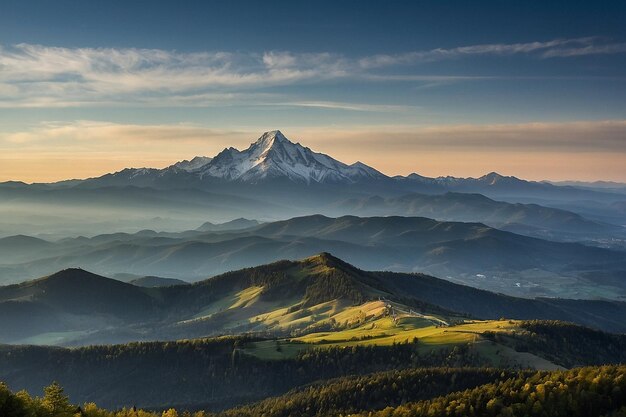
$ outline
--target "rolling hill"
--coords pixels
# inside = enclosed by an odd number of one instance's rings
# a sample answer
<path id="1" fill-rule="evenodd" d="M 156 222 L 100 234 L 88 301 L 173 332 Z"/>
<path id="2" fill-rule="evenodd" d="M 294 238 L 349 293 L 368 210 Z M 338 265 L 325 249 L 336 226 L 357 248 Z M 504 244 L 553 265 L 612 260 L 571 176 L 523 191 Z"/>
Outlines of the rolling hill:
<path id="1" fill-rule="evenodd" d="M 390 302 L 397 309 L 427 316 L 424 323 L 449 322 L 465 317 L 492 319 L 503 317 L 518 319 L 559 319 L 612 331 L 625 331 L 626 303 L 606 301 L 551 299 L 527 299 L 510 297 L 460 285 L 426 275 L 363 271 L 327 253 L 297 261 L 280 261 L 272 264 L 231 272 L 190 285 L 142 287 L 106 278 L 78 269 L 68 269 L 40 279 L 0 288 L 0 310 L 7 319 L 0 323 L 0 342 L 73 345 L 150 340 L 178 339 L 228 333 L 256 332 L 280 334 L 303 334 L 318 329 L 342 328 L 358 322 L 368 316 L 381 314 Z"/>

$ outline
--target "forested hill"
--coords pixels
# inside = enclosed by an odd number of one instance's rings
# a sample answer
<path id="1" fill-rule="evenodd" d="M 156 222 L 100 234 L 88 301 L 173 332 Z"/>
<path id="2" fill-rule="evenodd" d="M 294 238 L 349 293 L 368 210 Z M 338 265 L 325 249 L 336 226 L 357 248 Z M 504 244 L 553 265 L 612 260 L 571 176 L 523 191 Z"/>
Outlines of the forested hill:
<path id="1" fill-rule="evenodd" d="M 33 395 L 53 381 L 57 381 L 65 387 L 72 401 L 79 403 L 94 401 L 110 409 L 131 405 L 158 408 L 176 405 L 181 408 L 218 410 L 259 400 L 317 381 L 352 375 L 363 375 L 374 372 L 407 370 L 406 373 L 383 375 L 379 381 L 389 381 L 399 375 L 406 375 L 406 385 L 404 390 L 380 391 L 381 398 L 396 395 L 389 405 L 429 398 L 425 395 L 444 395 L 446 386 L 462 389 L 503 378 L 499 374 L 510 375 L 512 369 L 549 366 L 553 369 L 570 366 L 626 363 L 626 336 L 608 334 L 558 322 L 518 322 L 519 331 L 513 333 L 500 322 L 495 322 L 494 330 L 472 335 L 471 342 L 455 339 L 462 326 L 448 328 L 448 337 L 437 342 L 423 338 L 385 345 L 375 343 L 380 339 L 370 338 L 333 344 L 309 344 L 293 339 L 264 339 L 250 336 L 228 337 L 172 342 L 149 342 L 107 346 L 93 346 L 74 349 L 30 346 L 0 346 L 0 379 L 16 390 L 26 389 Z M 498 372 L 476 371 L 461 372 L 448 384 L 445 370 L 422 373 L 410 369 L 424 367 L 469 367 L 502 367 Z M 303 404 L 312 401 L 305 392 L 320 398 L 335 393 L 316 388 L 311 391 L 299 390 L 293 399 Z M 424 388 L 412 393 L 410 386 L 419 381 L 432 381 L 431 390 Z M 366 398 L 353 396 L 355 407 Z M 561 356 L 554 349 L 564 348 Z M 552 364 L 543 358 L 553 359 Z"/>
<path id="2" fill-rule="evenodd" d="M 423 274 L 413 274 L 363 271 L 327 253 L 297 261 L 283 261 L 227 273 L 192 285 L 179 285 L 149 288 L 116 281 L 79 269 L 69 269 L 37 280 L 0 288 L 0 312 L 4 319 L 0 323 L 0 342 L 73 345 L 119 343 L 135 340 L 166 340 L 201 337 L 226 333 L 265 332 L 281 335 L 332 327 L 365 313 L 367 303 L 376 300 L 387 300 L 424 314 L 434 314 L 447 321 L 457 318 L 497 319 L 503 317 L 514 319 L 538 319 L 563 320 L 613 332 L 626 332 L 626 303 L 610 301 L 517 298 L 464 286 Z"/>
<path id="3" fill-rule="evenodd" d="M 256 404 L 215 414 L 202 411 L 193 413 L 194 417 L 276 417 L 291 416 L 312 417 L 350 415 L 362 417 L 450 417 L 483 416 L 533 417 L 554 416 L 589 417 L 621 417 L 626 415 L 626 382 L 624 366 L 583 367 L 568 371 L 514 373 L 485 369 L 422 369 L 345 378 L 286 394 L 281 397 L 268 399 Z M 93 403 L 86 403 L 81 406 L 71 404 L 58 383 L 46 387 L 43 398 L 35 398 L 25 393 L 14 394 L 0 384 L 0 412 L 6 417 L 63 417 L 77 415 L 84 417 L 167 417 L 192 416 L 190 412 L 168 408 L 162 412 L 150 412 L 128 407 L 116 412 L 109 412 L 99 408 Z"/>

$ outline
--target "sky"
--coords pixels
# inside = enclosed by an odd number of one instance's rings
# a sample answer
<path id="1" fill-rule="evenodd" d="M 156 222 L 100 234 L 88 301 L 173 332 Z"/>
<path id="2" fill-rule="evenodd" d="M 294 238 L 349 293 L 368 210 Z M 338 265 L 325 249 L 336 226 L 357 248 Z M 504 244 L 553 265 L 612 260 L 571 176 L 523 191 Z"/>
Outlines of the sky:
<path id="1" fill-rule="evenodd" d="M 266 130 L 280 129 L 288 138 L 349 163 L 359 160 L 389 174 L 477 176 L 493 171 L 534 180 L 626 180 L 626 2 L 620 1 L 256 1 L 55 1 L 3 0 L 0 4 L 0 180 L 47 181 L 95 176 L 127 167 L 162 167 L 198 155 L 212 156 L 228 146 L 245 148 Z"/>

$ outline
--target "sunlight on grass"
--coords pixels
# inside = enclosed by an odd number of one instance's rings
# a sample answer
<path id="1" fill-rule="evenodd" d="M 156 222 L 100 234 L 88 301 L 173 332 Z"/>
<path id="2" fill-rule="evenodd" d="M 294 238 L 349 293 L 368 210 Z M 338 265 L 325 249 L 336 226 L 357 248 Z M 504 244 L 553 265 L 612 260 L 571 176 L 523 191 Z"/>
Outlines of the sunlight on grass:
<path id="1" fill-rule="evenodd" d="M 345 330 L 313 333 L 288 340 L 275 341 L 259 342 L 246 348 L 245 352 L 262 358 L 273 359 L 290 357 L 307 348 L 319 347 L 323 348 L 332 347 L 366 345 L 390 345 L 394 343 L 401 343 L 412 342 L 416 337 L 421 346 L 429 349 L 484 341 L 481 335 L 484 331 L 503 332 L 516 332 L 518 321 L 474 321 L 448 327 L 436 327 L 428 319 L 415 317 L 405 317 L 397 320 L 396 324 L 392 317 L 381 317 L 357 327 Z"/>

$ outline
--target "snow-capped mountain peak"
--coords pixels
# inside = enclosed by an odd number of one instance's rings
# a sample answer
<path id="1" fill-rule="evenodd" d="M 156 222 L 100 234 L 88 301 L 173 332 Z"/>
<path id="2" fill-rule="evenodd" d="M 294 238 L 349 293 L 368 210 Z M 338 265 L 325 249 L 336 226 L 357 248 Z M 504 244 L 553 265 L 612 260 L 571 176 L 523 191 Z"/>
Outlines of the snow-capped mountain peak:
<path id="1" fill-rule="evenodd" d="M 251 144 L 251 147 L 255 147 L 266 151 L 272 148 L 276 144 L 285 143 L 287 142 L 293 145 L 278 129 L 273 131 L 265 132 L 255 143 Z"/>
<path id="2" fill-rule="evenodd" d="M 265 133 L 245 150 L 239 151 L 233 148 L 228 148 L 221 152 L 207 164 L 198 170 L 200 177 L 214 177 L 231 180 L 254 183 L 262 180 L 285 178 L 292 181 L 309 183 L 342 182 L 352 183 L 361 179 L 386 178 L 383 174 L 364 164 L 359 162 L 352 165 L 347 165 L 324 154 L 315 152 L 299 143 L 293 143 L 278 130 L 273 130 Z"/>

